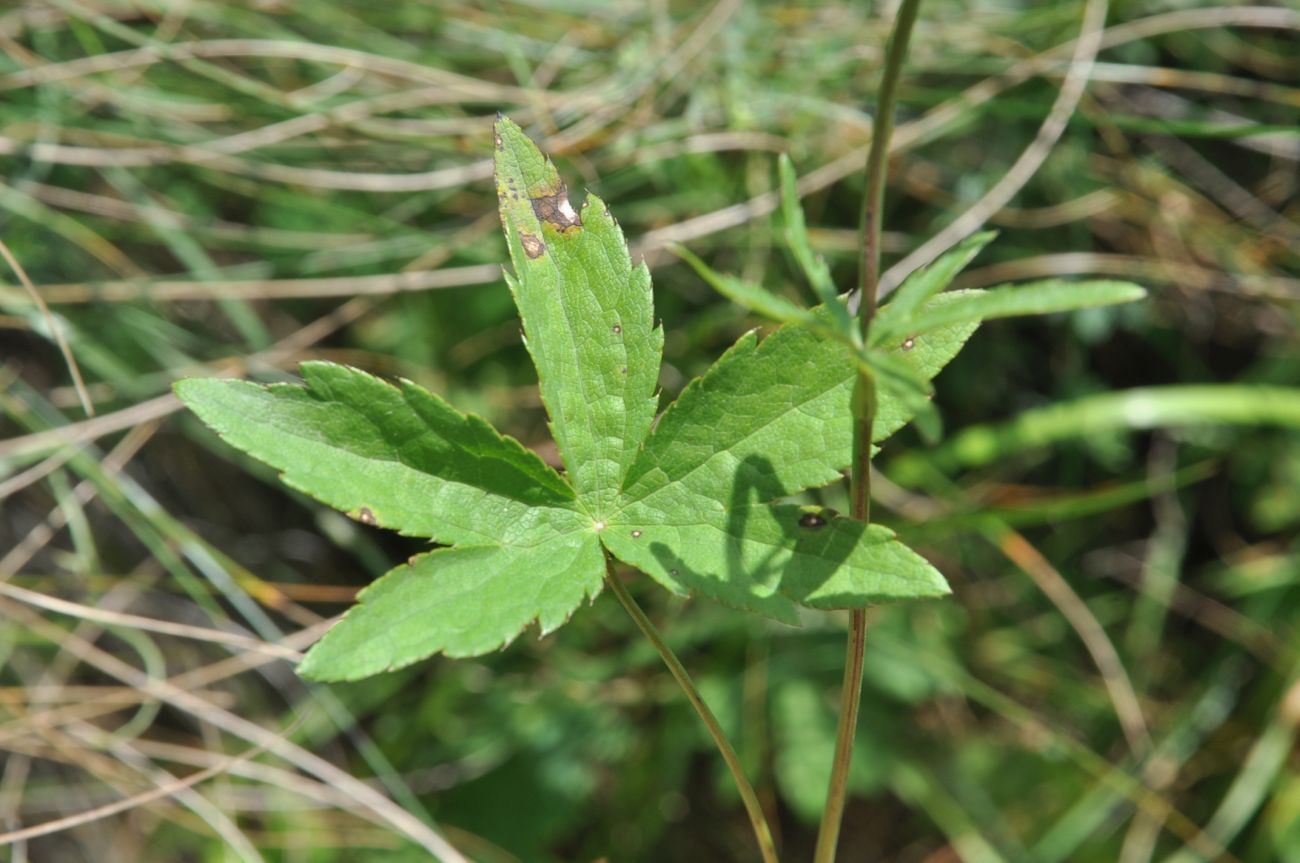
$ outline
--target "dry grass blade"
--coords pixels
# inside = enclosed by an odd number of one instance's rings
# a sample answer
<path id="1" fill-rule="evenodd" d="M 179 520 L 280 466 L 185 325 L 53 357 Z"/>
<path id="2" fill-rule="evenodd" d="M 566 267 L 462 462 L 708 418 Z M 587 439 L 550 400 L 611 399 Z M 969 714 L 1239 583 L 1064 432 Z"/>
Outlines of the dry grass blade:
<path id="1" fill-rule="evenodd" d="M 20 457 L 60 447 L 82 444 L 113 433 L 131 428 L 168 415 L 179 409 L 180 403 L 172 394 L 166 394 L 117 411 L 63 427 L 0 441 L 0 458 Z"/>
<path id="2" fill-rule="evenodd" d="M 37 305 L 43 318 L 65 361 L 83 408 L 87 416 L 93 416 L 95 412 L 75 357 L 61 327 L 56 320 L 24 269 L 4 241 L 0 239 L 0 254 L 14 272 L 33 302 Z"/>
<path id="3" fill-rule="evenodd" d="M 1189 288 L 1238 294 L 1251 297 L 1292 301 L 1300 298 L 1300 279 L 1279 275 L 1264 275 L 1228 272 L 1181 261 L 1161 260 L 1143 256 L 1084 252 L 1036 255 L 1011 262 L 973 269 L 963 274 L 957 281 L 958 287 L 979 287 L 1023 279 L 1074 274 L 1101 274 L 1127 277 L 1149 282 L 1165 283 Z"/>
<path id="4" fill-rule="evenodd" d="M 364 276 L 290 279 L 266 279 L 212 282 L 171 280 L 145 281 L 109 281 L 90 284 L 64 284 L 48 285 L 43 288 L 43 296 L 50 302 L 61 304 L 100 302 L 123 302 L 136 299 L 147 299 L 157 303 L 207 299 L 276 299 L 376 295 L 444 289 L 497 282 L 501 277 L 501 267 L 495 263 L 421 271 Z"/>
<path id="5" fill-rule="evenodd" d="M 0 593 L 28 605 L 86 620 L 214 643 L 267 654 L 273 657 L 294 662 L 300 661 L 303 656 L 300 652 L 256 638 L 209 628 L 187 625 L 135 615 L 94 608 L 0 582 Z"/>
<path id="6" fill-rule="evenodd" d="M 221 774 L 239 762 L 253 758 L 265 750 L 265 746 L 257 745 L 218 764 L 202 769 L 183 778 L 163 784 L 151 790 L 84 812 L 29 827 L 0 834 L 0 846 L 9 845 L 66 830 L 136 808 L 153 801 L 174 795 Z"/>
<path id="7" fill-rule="evenodd" d="M 64 650 L 91 666 L 146 694 L 241 738 L 292 763 L 322 780 L 346 791 L 356 805 L 372 817 L 398 830 L 438 859 L 447 863 L 469 863 L 466 859 L 440 835 L 385 796 L 326 760 L 289 741 L 285 736 L 268 730 L 254 722 L 217 707 L 168 681 L 156 679 L 88 642 L 44 620 L 11 600 L 0 599 L 0 607 L 5 614 L 55 642 Z"/>
<path id="8" fill-rule="evenodd" d="M 1002 552 L 1027 574 L 1060 611 L 1083 642 L 1097 667 L 1108 692 L 1131 751 L 1140 759 L 1151 750 L 1150 734 L 1139 700 L 1117 651 L 1097 619 L 1051 563 L 1019 533 L 1009 529 L 995 534 L 991 538 Z"/>

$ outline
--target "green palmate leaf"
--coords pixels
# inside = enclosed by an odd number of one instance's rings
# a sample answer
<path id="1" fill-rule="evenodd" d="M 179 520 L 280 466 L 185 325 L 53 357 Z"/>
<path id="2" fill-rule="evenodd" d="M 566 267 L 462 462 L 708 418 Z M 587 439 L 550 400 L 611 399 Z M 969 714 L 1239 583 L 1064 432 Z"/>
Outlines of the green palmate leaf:
<path id="1" fill-rule="evenodd" d="M 872 324 L 871 337 L 873 345 L 890 340 L 894 336 L 921 331 L 911 325 L 911 319 L 915 312 L 931 298 L 948 288 L 954 279 L 984 247 L 996 237 L 996 231 L 974 234 L 929 265 L 911 274 L 898 289 L 888 304 L 880 310 Z"/>
<path id="2" fill-rule="evenodd" d="M 416 557 L 373 583 L 358 596 L 359 603 L 312 649 L 298 671 L 319 680 L 350 680 L 402 667 L 439 651 L 451 656 L 474 656 L 505 646 L 535 619 L 543 636 L 563 624 L 584 599 L 598 594 L 606 566 L 596 534 L 584 530 L 561 534 L 535 546 L 489 546 L 442 549 Z"/>
<path id="3" fill-rule="evenodd" d="M 578 511 L 574 493 L 559 475 L 515 441 L 501 436 L 480 418 L 459 413 L 440 398 L 405 380 L 394 386 L 361 371 L 329 363 L 309 362 L 300 366 L 307 387 L 285 384 L 264 386 L 242 381 L 195 378 L 177 383 L 176 392 L 187 405 L 229 443 L 282 471 L 284 482 L 364 522 L 447 543 L 530 545 L 545 541 L 588 522 Z"/>
<path id="4" fill-rule="evenodd" d="M 633 268 L 621 231 L 602 202 L 590 195 L 579 213 L 572 207 L 557 172 L 516 124 L 502 117 L 496 124 L 496 177 L 501 216 L 515 273 L 510 282 L 524 325 L 527 344 L 537 368 L 541 392 L 572 483 L 593 519 L 604 520 L 658 408 L 656 390 L 662 346 L 662 330 L 654 327 L 650 277 L 644 263 Z"/>
<path id="5" fill-rule="evenodd" d="M 836 334 L 828 310 L 798 310 L 799 325 L 784 327 L 760 344 L 752 334 L 741 339 L 702 380 L 692 383 L 650 436 L 663 332 L 653 326 L 649 279 L 645 266 L 632 267 L 620 230 L 598 199 L 575 212 L 555 171 L 513 123 L 497 122 L 497 177 L 502 219 L 517 277 L 511 281 L 557 442 L 570 472 L 567 481 L 521 445 L 408 381 L 392 385 L 357 370 L 322 362 L 302 365 L 305 386 L 194 379 L 177 384 L 178 395 L 228 442 L 281 470 L 285 482 L 362 521 L 452 545 L 412 559 L 364 591 L 359 604 L 307 655 L 302 672 L 323 679 L 352 679 L 410 663 L 437 651 L 466 656 L 501 647 L 535 620 L 544 633 L 562 624 L 583 599 L 599 592 L 605 572 L 605 548 L 677 591 L 695 589 L 733 605 L 793 621 L 797 607 L 838 608 L 946 592 L 940 575 L 882 528 L 770 501 L 836 479 L 851 457 L 849 397 L 861 362 L 874 362 L 882 380 L 877 440 L 888 436 L 923 406 L 926 383 L 955 354 L 977 325 L 966 321 L 875 347 L 868 358 Z M 969 292 L 938 297 L 920 307 L 918 316 L 971 299 Z"/>
<path id="6" fill-rule="evenodd" d="M 829 518 L 826 531 L 808 531 L 791 508 L 755 506 L 839 479 L 851 458 L 850 398 L 857 373 L 856 359 L 845 346 L 801 325 L 782 327 L 760 343 L 753 332 L 743 337 L 701 378 L 691 383 L 660 421 L 628 475 L 621 509 L 601 537 L 617 557 L 644 570 L 672 590 L 695 590 L 733 606 L 791 621 L 797 604 L 825 607 L 860 606 L 892 598 L 938 595 L 945 590 L 940 575 L 880 528 L 864 532 L 860 522 Z M 937 374 L 975 330 L 976 324 L 964 324 L 893 344 L 891 355 L 926 382 Z M 876 440 L 883 440 L 909 420 L 915 409 L 886 390 L 880 392 Z"/>
<path id="7" fill-rule="evenodd" d="M 1052 313 L 1135 301 L 1146 296 L 1146 291 L 1134 283 L 1106 280 L 1071 282 L 1052 279 L 1012 286 L 1002 286 L 988 289 L 977 295 L 967 295 L 963 300 L 939 306 L 932 306 L 911 316 L 906 325 L 908 333 L 920 333 L 965 321 L 981 321 L 997 318 Z"/>

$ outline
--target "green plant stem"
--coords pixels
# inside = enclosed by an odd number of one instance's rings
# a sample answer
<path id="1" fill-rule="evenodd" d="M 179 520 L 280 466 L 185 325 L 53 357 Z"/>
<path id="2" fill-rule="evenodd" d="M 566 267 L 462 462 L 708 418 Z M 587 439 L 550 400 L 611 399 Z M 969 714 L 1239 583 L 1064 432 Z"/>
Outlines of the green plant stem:
<path id="1" fill-rule="evenodd" d="M 878 303 L 883 198 L 898 84 L 920 0 L 902 0 L 888 45 L 866 169 L 866 184 L 861 221 L 862 245 L 859 274 L 859 332 L 863 345 L 868 344 L 868 334 Z M 849 773 L 860 706 L 867 625 L 865 610 L 851 610 L 834 761 L 814 856 L 814 863 L 834 863 L 846 800 Z M 876 403 L 875 381 L 867 369 L 861 369 L 854 391 L 852 411 L 854 426 L 853 458 L 850 481 L 851 516 L 867 523 L 870 517 L 870 466 Z"/>
<path id="2" fill-rule="evenodd" d="M 750 820 L 764 863 L 779 863 L 774 841 L 765 815 L 754 790 L 745 774 L 738 755 L 715 716 L 704 700 L 685 668 L 651 621 L 614 572 L 612 560 L 607 557 L 607 569 L 606 580 L 615 596 L 659 654 L 709 733 L 731 773 Z"/>

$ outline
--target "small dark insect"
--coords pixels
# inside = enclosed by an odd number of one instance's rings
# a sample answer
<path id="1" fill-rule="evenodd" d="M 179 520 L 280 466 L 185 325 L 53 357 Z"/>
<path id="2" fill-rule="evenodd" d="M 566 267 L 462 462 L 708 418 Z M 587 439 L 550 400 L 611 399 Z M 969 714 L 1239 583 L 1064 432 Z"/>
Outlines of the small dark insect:
<path id="1" fill-rule="evenodd" d="M 376 524 L 376 518 L 372 510 L 367 507 L 361 507 L 356 518 L 363 524 L 372 525 Z"/>
<path id="2" fill-rule="evenodd" d="M 798 523 L 802 527 L 810 529 L 816 529 L 826 526 L 827 520 L 817 513 L 807 512 L 800 518 Z"/>

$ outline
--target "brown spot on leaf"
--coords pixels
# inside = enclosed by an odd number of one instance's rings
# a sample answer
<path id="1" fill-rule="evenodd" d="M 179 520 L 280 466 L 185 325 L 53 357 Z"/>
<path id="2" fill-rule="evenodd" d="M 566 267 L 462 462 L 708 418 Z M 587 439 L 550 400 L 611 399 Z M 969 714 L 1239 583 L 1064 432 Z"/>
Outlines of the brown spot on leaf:
<path id="1" fill-rule="evenodd" d="M 575 227 L 582 228 L 581 219 L 568 200 L 567 189 L 561 184 L 558 191 L 551 195 L 541 195 L 531 198 L 532 207 L 536 216 L 541 220 L 562 231 Z"/>
<path id="2" fill-rule="evenodd" d="M 362 524 L 373 525 L 377 523 L 376 518 L 371 508 L 362 506 L 357 513 L 357 518 Z"/>
<path id="3" fill-rule="evenodd" d="M 523 232 L 521 232 L 521 242 L 525 252 L 530 259 L 535 259 L 546 253 L 546 247 L 542 240 L 534 235 Z"/>

